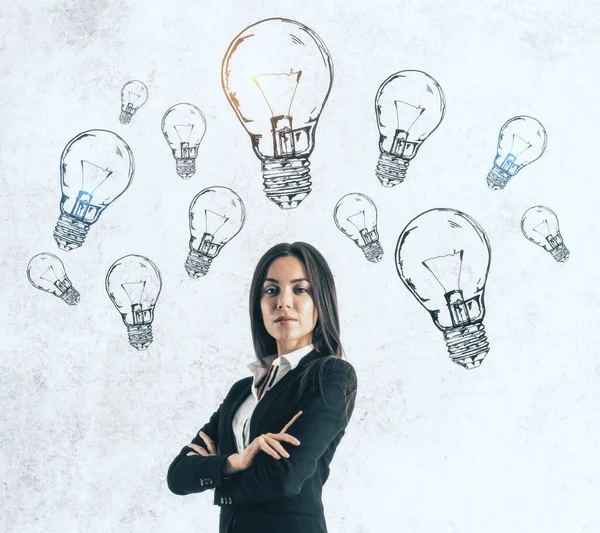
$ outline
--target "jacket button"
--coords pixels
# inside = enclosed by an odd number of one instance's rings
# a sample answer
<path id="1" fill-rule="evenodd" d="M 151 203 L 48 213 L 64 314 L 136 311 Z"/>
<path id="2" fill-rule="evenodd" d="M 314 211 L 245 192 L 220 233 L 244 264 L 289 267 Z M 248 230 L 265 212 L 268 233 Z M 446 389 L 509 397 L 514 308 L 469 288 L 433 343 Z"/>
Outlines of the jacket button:
<path id="1" fill-rule="evenodd" d="M 224 499 L 222 496 L 220 499 L 220 503 L 223 504 L 224 503 Z"/>

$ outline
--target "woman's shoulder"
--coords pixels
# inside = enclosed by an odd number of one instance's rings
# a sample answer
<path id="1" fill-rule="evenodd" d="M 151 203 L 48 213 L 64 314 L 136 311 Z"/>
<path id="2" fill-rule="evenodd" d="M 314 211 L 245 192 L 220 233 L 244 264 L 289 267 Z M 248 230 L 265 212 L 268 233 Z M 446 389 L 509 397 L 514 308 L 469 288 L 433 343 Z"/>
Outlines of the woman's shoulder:
<path id="1" fill-rule="evenodd" d="M 352 383 L 355 384 L 357 380 L 356 372 L 353 365 L 346 359 L 334 355 L 330 355 L 321 358 L 318 362 L 321 369 L 323 378 L 329 381 Z"/>
<path id="2" fill-rule="evenodd" d="M 227 395 L 227 399 L 231 396 L 237 396 L 244 390 L 251 386 L 253 380 L 252 376 L 247 376 L 235 382 L 231 387 Z"/>

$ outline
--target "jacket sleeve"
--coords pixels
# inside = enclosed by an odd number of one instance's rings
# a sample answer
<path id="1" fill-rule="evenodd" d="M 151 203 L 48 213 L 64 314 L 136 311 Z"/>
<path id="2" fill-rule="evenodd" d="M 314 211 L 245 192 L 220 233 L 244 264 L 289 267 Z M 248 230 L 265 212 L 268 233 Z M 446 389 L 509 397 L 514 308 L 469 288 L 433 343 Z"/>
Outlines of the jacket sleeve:
<path id="1" fill-rule="evenodd" d="M 186 445 L 172 462 L 168 469 L 167 478 L 168 487 L 174 494 L 183 495 L 202 492 L 220 485 L 224 482 L 222 471 L 227 460 L 228 454 L 218 454 L 213 456 L 185 455 L 189 452 L 194 450 Z M 220 413 L 223 403 L 219 407 L 210 418 L 209 422 L 204 425 L 201 430 L 211 438 L 218 450 L 218 427 Z M 206 449 L 206 445 L 197 432 L 191 442 L 200 445 Z"/>
<path id="2" fill-rule="evenodd" d="M 356 375 L 352 365 L 343 360 L 336 360 L 331 370 L 323 376 L 323 396 L 318 392 L 304 395 L 300 403 L 302 414 L 289 428 L 288 433 L 301 441 L 298 446 L 285 442 L 281 442 L 284 449 L 289 453 L 290 457 L 277 460 L 265 452 L 257 453 L 251 467 L 245 471 L 234 474 L 227 484 L 216 489 L 214 499 L 214 505 L 248 505 L 297 495 L 301 490 L 304 481 L 313 476 L 317 468 L 317 462 L 335 438 L 347 425 L 354 407 L 353 396 L 346 416 L 345 409 L 347 376 L 350 372 L 356 384 Z"/>

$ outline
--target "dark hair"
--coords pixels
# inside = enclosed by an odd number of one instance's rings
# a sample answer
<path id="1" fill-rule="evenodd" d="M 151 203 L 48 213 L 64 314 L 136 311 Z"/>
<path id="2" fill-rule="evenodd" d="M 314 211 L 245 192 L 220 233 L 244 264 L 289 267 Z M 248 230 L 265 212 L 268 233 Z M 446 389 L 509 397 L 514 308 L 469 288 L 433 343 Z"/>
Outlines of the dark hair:
<path id="1" fill-rule="evenodd" d="M 318 316 L 312 337 L 312 343 L 321 357 L 307 365 L 302 373 L 298 393 L 299 398 L 310 384 L 313 390 L 317 384 L 321 394 L 323 394 L 322 383 L 327 366 L 336 359 L 341 359 L 345 356 L 340 338 L 340 325 L 336 291 L 333 275 L 323 255 L 312 245 L 302 242 L 281 243 L 272 247 L 262 256 L 257 265 L 251 283 L 249 303 L 250 319 L 253 342 L 256 355 L 259 362 L 266 368 L 265 358 L 277 352 L 276 340 L 268 333 L 264 325 L 261 307 L 262 285 L 272 262 L 280 257 L 294 256 L 303 263 L 311 289 L 311 293 Z M 346 381 L 345 400 L 345 413 L 356 396 L 356 375 L 351 371 Z"/>

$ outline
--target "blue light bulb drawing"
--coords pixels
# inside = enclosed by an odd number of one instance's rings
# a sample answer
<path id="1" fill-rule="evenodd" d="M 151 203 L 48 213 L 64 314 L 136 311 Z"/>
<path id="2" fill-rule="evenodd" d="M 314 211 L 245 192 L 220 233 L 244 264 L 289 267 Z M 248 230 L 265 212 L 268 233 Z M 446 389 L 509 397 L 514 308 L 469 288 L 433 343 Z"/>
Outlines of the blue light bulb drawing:
<path id="1" fill-rule="evenodd" d="M 483 321 L 485 315 L 484 294 L 491 256 L 491 248 L 487 236 L 479 224 L 467 214 L 454 209 L 437 208 L 426 211 L 409 222 L 398 238 L 396 249 L 396 264 L 398 275 L 406 287 L 429 313 L 436 327 L 443 332 L 449 354 L 452 361 L 467 369 L 477 368 L 490 350 Z"/>
<path id="2" fill-rule="evenodd" d="M 499 133 L 497 148 L 497 153 L 495 157 L 493 167 L 488 174 L 487 181 L 489 188 L 493 190 L 503 189 L 511 178 L 523 168 L 539 158 L 545 150 L 547 142 L 547 133 L 541 123 L 533 117 L 523 115 L 511 118 L 503 125 Z"/>
<path id="3" fill-rule="evenodd" d="M 145 350 L 153 341 L 152 328 L 155 306 L 162 287 L 162 279 L 159 270 L 151 260 L 143 256 L 132 254 L 118 259 L 108 270 L 105 281 L 105 287 L 109 297 L 121 315 L 122 320 L 127 328 L 130 345 L 139 350 Z"/>
<path id="4" fill-rule="evenodd" d="M 132 152 L 126 142 L 113 132 L 105 130 L 89 130 L 79 134 L 68 143 L 61 156 L 60 163 L 61 188 L 60 215 L 54 231 L 54 238 L 59 248 L 68 251 L 79 247 L 83 244 L 90 226 L 96 222 L 106 207 L 116 200 L 129 187 L 134 175 L 134 160 Z"/>
<path id="5" fill-rule="evenodd" d="M 76 305 L 80 300 L 80 294 L 73 286 L 67 275 L 62 261 L 56 256 L 50 253 L 40 253 L 33 257 L 30 261 L 27 268 L 27 275 L 31 284 L 38 289 L 56 296 L 60 298 L 69 305 Z"/>

